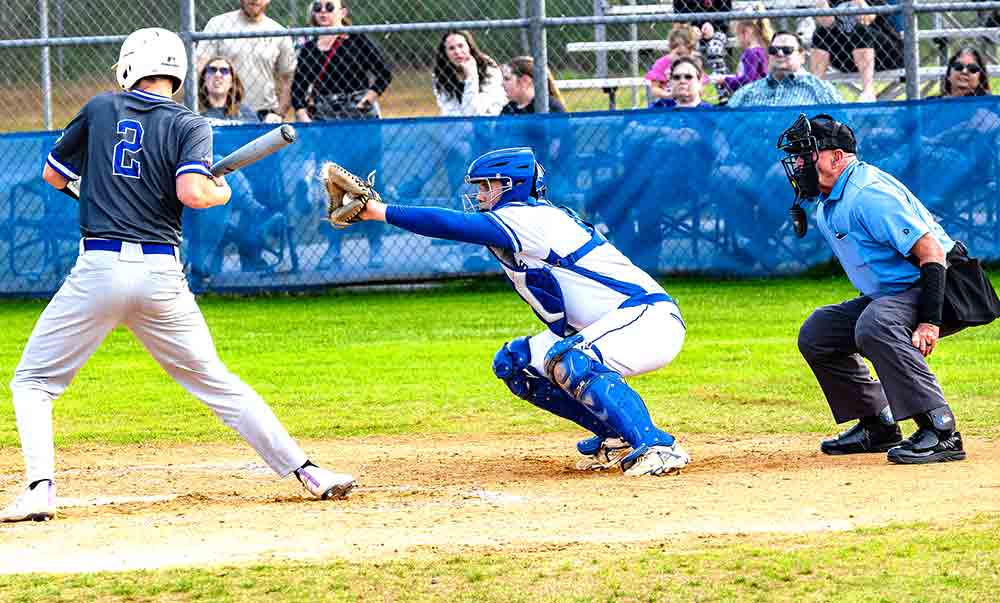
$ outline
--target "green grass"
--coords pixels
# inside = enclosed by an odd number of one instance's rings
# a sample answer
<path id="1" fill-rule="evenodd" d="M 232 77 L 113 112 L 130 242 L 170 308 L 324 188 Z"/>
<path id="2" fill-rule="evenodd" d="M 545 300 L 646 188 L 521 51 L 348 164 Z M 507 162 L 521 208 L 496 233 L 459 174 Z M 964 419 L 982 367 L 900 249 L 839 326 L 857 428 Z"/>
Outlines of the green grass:
<path id="1" fill-rule="evenodd" d="M 342 291 L 313 297 L 210 298 L 200 301 L 223 361 L 270 402 L 292 433 L 302 437 L 335 437 L 377 434 L 563 431 L 566 424 L 513 397 L 489 369 L 493 353 L 506 340 L 540 331 L 542 326 L 506 285 L 498 281 L 466 281 L 424 290 L 373 292 Z M 632 380 L 660 424 L 680 433 L 770 433 L 829 432 L 832 420 L 814 377 L 795 347 L 798 327 L 814 307 L 850 298 L 854 293 L 844 278 L 821 278 L 716 282 L 696 279 L 667 279 L 664 286 L 677 298 L 689 327 L 682 354 L 668 367 Z M 159 368 L 131 334 L 119 328 L 105 342 L 56 404 L 57 442 L 61 445 L 96 441 L 115 444 L 148 441 L 209 442 L 235 437 Z M 1000 349 L 997 325 L 965 331 L 944 341 L 931 359 L 966 434 L 992 436 L 999 433 Z M 45 304 L 35 301 L 1 301 L 0 318 L 7 331 L 0 348 L 0 447 L 17 447 L 17 436 L 7 383 L 33 325 Z"/>
<path id="2" fill-rule="evenodd" d="M 702 543 L 666 543 L 651 547 L 578 547 L 549 552 L 506 555 L 488 553 L 357 563 L 276 564 L 225 568 L 146 571 L 115 574 L 0 576 L 0 600 L 21 603 L 58 602 L 207 601 L 230 602 L 287 601 L 436 601 L 490 603 L 537 601 L 574 603 L 594 601 L 613 602 L 882 602 L 995 601 L 1000 580 L 1000 518 L 985 515 L 947 528 L 930 525 L 896 526 L 835 534 L 719 538 Z"/>

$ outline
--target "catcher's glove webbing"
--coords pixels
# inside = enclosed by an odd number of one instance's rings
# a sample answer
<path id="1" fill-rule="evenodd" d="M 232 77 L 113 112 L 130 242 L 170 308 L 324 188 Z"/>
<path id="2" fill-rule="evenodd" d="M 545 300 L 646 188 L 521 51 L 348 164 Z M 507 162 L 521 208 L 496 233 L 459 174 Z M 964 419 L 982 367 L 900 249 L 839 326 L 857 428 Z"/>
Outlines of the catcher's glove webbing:
<path id="1" fill-rule="evenodd" d="M 333 162 L 326 162 L 322 165 L 320 174 L 328 195 L 327 215 L 328 219 L 334 228 L 343 229 L 350 225 L 361 221 L 358 217 L 365 208 L 369 200 L 381 201 L 379 193 L 373 189 L 375 172 L 369 174 L 367 181 L 362 179 Z"/>

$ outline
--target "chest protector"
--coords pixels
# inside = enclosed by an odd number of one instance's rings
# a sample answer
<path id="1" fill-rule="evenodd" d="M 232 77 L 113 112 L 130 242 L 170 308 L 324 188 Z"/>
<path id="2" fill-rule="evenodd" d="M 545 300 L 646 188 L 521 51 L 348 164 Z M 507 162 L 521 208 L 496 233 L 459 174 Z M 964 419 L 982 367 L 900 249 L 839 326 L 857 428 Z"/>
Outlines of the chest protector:
<path id="1" fill-rule="evenodd" d="M 491 253 L 512 272 L 505 272 L 518 295 L 530 306 L 538 318 L 555 334 L 562 338 L 575 334 L 576 330 L 567 323 L 564 296 L 560 285 L 552 271 L 552 267 L 568 268 L 574 265 L 584 256 L 595 248 L 607 242 L 605 238 L 591 225 L 579 219 L 569 211 L 563 208 L 572 217 L 590 234 L 590 239 L 576 250 L 564 257 L 558 255 L 552 250 L 546 258 L 541 258 L 545 265 L 537 268 L 528 268 L 518 261 L 512 251 L 508 249 L 489 247 Z"/>

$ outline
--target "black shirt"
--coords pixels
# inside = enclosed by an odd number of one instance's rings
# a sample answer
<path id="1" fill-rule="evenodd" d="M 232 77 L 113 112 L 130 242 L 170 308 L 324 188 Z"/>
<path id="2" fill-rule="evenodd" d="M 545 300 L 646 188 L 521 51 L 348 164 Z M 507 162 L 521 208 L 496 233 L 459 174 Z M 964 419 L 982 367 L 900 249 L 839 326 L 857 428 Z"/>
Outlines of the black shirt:
<path id="1" fill-rule="evenodd" d="M 309 40 L 299 50 L 298 61 L 292 84 L 291 101 L 294 109 L 302 109 L 308 105 L 310 86 L 314 96 L 351 93 L 371 89 L 381 96 L 392 80 L 392 76 L 389 65 L 376 45 L 365 34 L 353 34 L 346 37 L 326 63 L 330 52 L 321 50 L 316 46 L 316 40 Z"/>
<path id="2" fill-rule="evenodd" d="M 535 113 L 534 102 L 532 102 L 523 108 L 519 107 L 515 101 L 510 101 L 501 111 L 501 115 L 510 115 L 531 114 Z M 549 113 L 565 113 L 567 109 L 555 98 L 550 96 L 549 101 Z"/>

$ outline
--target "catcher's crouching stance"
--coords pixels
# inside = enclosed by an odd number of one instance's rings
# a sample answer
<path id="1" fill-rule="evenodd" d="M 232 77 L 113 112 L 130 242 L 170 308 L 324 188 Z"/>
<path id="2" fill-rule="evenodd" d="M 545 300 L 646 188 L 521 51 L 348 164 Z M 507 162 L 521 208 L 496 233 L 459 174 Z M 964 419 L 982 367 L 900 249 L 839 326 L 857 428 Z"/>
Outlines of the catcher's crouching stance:
<path id="1" fill-rule="evenodd" d="M 606 469 L 619 465 L 628 476 L 655 475 L 677 472 L 689 463 L 689 457 L 673 436 L 655 426 L 641 397 L 623 379 L 667 365 L 679 353 L 686 331 L 678 307 L 654 279 L 635 266 L 598 232 L 568 209 L 553 206 L 544 199 L 544 172 L 529 147 L 493 151 L 474 160 L 467 171 L 466 182 L 478 188 L 466 197 L 467 212 L 436 208 L 385 205 L 373 187 L 373 176 L 366 181 L 333 164 L 326 164 L 322 172 L 330 198 L 327 218 L 338 229 L 365 220 L 380 220 L 420 235 L 485 245 L 501 264 L 516 291 L 549 328 L 535 336 L 518 338 L 503 345 L 494 358 L 493 371 L 518 397 L 581 426 L 595 434 L 576 445 L 586 458 L 576 465 L 581 469 Z"/>

